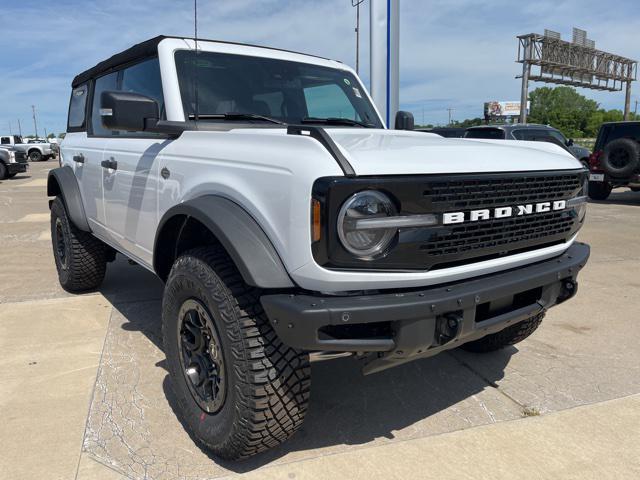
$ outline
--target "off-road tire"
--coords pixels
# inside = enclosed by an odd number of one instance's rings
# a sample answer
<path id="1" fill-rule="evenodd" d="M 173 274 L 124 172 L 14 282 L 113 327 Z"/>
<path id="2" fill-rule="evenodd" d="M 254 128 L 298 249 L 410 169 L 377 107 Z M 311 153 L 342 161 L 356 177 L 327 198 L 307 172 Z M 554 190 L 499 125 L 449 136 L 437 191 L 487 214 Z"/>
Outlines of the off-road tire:
<path id="1" fill-rule="evenodd" d="M 0 180 L 2 180 L 8 178 L 7 171 L 7 167 L 3 164 L 5 163 L 0 162 Z"/>
<path id="2" fill-rule="evenodd" d="M 232 460 L 246 458 L 275 446 L 292 436 L 302 423 L 307 409 L 310 391 L 310 368 L 308 354 L 286 346 L 281 342 L 269 323 L 260 303 L 260 290 L 246 285 L 231 259 L 221 247 L 201 247 L 186 252 L 175 261 L 167 280 L 163 298 L 162 321 L 164 348 L 177 404 L 177 412 L 193 439 L 204 448 L 225 459 Z M 180 322 L 179 314 L 183 303 L 195 299 L 205 308 L 215 327 L 224 364 L 225 390 L 224 402 L 215 413 L 209 413 L 200 407 L 189 388 L 188 381 L 181 365 Z"/>
<path id="3" fill-rule="evenodd" d="M 517 344 L 531 335 L 538 327 L 541 323 L 545 315 L 544 312 L 534 316 L 508 327 L 501 331 L 486 336 L 480 339 L 462 345 L 461 348 L 468 351 L 478 353 L 483 353 L 495 351 L 511 345 Z"/>
<path id="4" fill-rule="evenodd" d="M 612 190 L 612 185 L 607 182 L 596 182 L 590 181 L 588 185 L 588 195 L 591 199 L 601 201 L 606 200 L 609 196 Z"/>
<path id="5" fill-rule="evenodd" d="M 617 178 L 625 178 L 630 176 L 637 170 L 640 159 L 640 145 L 635 140 L 628 138 L 619 138 L 608 143 L 604 148 L 603 153 L 600 159 L 601 168 L 610 175 Z"/>
<path id="6" fill-rule="evenodd" d="M 41 152 L 35 149 L 30 151 L 29 150 L 28 157 L 31 162 L 37 162 L 42 161 L 43 157 Z"/>
<path id="7" fill-rule="evenodd" d="M 6 174 L 6 177 L 7 179 L 15 177 L 18 174 L 16 173 L 8 173 L 10 174 Z"/>
<path id="8" fill-rule="evenodd" d="M 106 251 L 105 244 L 91 234 L 77 228 L 68 217 L 64 203 L 60 197 L 56 197 L 52 203 L 51 212 L 51 230 L 53 253 L 60 283 L 65 290 L 74 293 L 90 290 L 97 288 L 103 280 L 106 269 Z M 58 239 L 58 226 L 61 232 L 63 257 L 58 247 L 61 245 Z"/>

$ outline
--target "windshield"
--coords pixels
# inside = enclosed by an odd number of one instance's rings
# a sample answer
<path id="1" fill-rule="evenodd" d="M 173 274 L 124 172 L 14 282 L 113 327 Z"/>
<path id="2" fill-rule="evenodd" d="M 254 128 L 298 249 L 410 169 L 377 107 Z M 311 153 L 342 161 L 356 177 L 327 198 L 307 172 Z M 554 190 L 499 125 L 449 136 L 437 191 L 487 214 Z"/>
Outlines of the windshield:
<path id="1" fill-rule="evenodd" d="M 479 128 L 477 129 L 468 129 L 465 134 L 465 138 L 484 139 L 505 139 L 505 133 L 502 129 L 494 128 Z"/>
<path id="2" fill-rule="evenodd" d="M 175 55 L 178 78 L 185 116 L 194 119 L 196 111 L 195 85 L 197 80 L 197 108 L 200 119 L 210 121 L 241 120 L 241 118 L 207 118 L 207 116 L 221 116 L 225 114 L 249 114 L 272 118 L 289 124 L 310 123 L 333 123 L 352 127 L 370 126 L 382 128 L 382 124 L 355 76 L 346 71 L 314 65 L 274 59 L 212 52 L 200 52 L 196 55 L 193 51 L 180 50 Z M 338 118 L 353 121 L 339 123 Z"/>

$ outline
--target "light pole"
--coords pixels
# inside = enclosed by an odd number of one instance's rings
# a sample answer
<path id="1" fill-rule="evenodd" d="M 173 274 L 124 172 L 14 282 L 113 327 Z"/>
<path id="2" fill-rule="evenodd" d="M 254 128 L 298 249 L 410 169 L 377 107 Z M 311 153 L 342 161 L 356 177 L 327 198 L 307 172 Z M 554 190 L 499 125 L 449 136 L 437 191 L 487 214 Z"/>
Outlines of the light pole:
<path id="1" fill-rule="evenodd" d="M 364 2 L 364 0 L 351 0 L 352 6 L 356 8 L 356 25 L 355 29 L 356 39 L 356 73 L 360 74 L 359 73 L 359 36 L 360 28 L 359 30 L 360 20 L 360 4 Z"/>
<path id="2" fill-rule="evenodd" d="M 36 120 L 35 107 L 36 106 L 32 105 L 32 110 L 34 126 L 35 133 L 35 137 L 38 138 L 37 124 Z"/>
<path id="3" fill-rule="evenodd" d="M 16 120 L 18 121 L 19 134 L 21 138 L 22 137 L 21 126 L 21 124 L 20 119 Z"/>

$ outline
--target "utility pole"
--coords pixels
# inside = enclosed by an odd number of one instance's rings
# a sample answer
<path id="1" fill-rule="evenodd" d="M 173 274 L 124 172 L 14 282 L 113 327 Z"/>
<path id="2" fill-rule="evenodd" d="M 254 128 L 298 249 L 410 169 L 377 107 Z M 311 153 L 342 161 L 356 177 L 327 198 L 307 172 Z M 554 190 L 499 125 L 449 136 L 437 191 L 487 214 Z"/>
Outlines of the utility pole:
<path id="1" fill-rule="evenodd" d="M 449 107 L 448 109 L 447 107 L 448 115 L 448 126 L 450 126 L 452 122 L 452 116 L 453 108 Z"/>
<path id="2" fill-rule="evenodd" d="M 21 126 L 21 124 L 20 119 L 16 120 L 18 121 L 19 134 L 21 138 L 22 137 Z"/>
<path id="3" fill-rule="evenodd" d="M 426 125 L 425 124 L 425 115 L 424 104 L 422 107 L 422 126 Z"/>
<path id="4" fill-rule="evenodd" d="M 638 100 L 636 99 L 635 101 L 634 116 L 637 116 Z"/>
<path id="5" fill-rule="evenodd" d="M 34 126 L 35 133 L 35 137 L 38 138 L 37 124 L 36 120 L 35 107 L 36 106 L 32 105 L 32 110 Z"/>
<path id="6" fill-rule="evenodd" d="M 10 135 L 13 135 L 12 129 L 12 125 L 10 120 L 9 123 L 9 131 Z"/>

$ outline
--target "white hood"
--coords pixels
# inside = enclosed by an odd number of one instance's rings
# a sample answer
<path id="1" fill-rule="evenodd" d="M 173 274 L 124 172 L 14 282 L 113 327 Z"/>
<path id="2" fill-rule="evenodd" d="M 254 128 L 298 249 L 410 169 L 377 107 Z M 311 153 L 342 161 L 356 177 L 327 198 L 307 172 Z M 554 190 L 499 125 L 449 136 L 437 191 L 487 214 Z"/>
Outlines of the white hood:
<path id="1" fill-rule="evenodd" d="M 538 142 L 444 138 L 430 133 L 390 130 L 342 128 L 326 129 L 353 167 L 357 175 L 427 174 L 444 173 L 469 173 L 577 169 L 582 167 L 581 163 L 559 146 L 550 143 Z"/>

